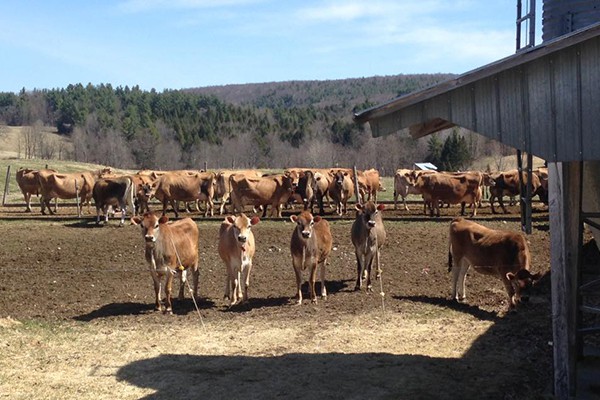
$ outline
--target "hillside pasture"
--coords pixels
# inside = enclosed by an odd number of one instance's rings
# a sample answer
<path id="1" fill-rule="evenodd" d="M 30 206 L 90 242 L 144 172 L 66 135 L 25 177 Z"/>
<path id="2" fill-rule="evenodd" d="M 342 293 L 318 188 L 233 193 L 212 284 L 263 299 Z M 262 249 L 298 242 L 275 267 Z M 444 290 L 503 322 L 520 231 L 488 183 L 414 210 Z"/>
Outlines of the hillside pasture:
<path id="1" fill-rule="evenodd" d="M 451 399 L 460 398 L 513 399 L 551 398 L 552 362 L 549 274 L 549 232 L 546 211 L 536 207 L 530 243 L 534 270 L 544 273 L 532 302 L 515 313 L 506 313 L 507 297 L 500 281 L 471 272 L 467 278 L 467 303 L 450 302 L 450 275 L 447 271 L 448 223 L 458 212 L 457 207 L 443 209 L 444 217 L 430 220 L 415 210 L 413 214 L 383 211 L 388 240 L 382 251 L 383 279 L 375 282 L 373 293 L 355 292 L 356 263 L 350 238 L 351 219 L 330 218 L 334 242 L 327 273 L 328 298 L 315 305 L 306 300 L 300 307 L 294 304 L 295 281 L 288 248 L 293 225 L 285 220 L 262 221 L 254 229 L 258 248 L 251 280 L 249 304 L 228 308 L 223 298 L 225 269 L 217 253 L 217 234 L 221 218 L 204 219 L 192 214 L 200 229 L 200 288 L 199 315 L 187 293 L 184 302 L 174 302 L 174 316 L 154 312 L 152 283 L 144 260 L 143 239 L 137 226 L 118 227 L 116 222 L 96 228 L 93 217 L 75 219 L 66 207 L 58 217 L 29 216 L 21 219 L 13 208 L 3 208 L 0 215 L 12 217 L 0 219 L 2 277 L 0 281 L 0 393 L 9 398 L 119 399 L 222 398 L 232 395 L 254 398 L 372 398 Z M 486 207 L 478 219 L 488 227 L 519 230 L 518 214 L 513 206 L 511 215 L 492 216 Z"/>

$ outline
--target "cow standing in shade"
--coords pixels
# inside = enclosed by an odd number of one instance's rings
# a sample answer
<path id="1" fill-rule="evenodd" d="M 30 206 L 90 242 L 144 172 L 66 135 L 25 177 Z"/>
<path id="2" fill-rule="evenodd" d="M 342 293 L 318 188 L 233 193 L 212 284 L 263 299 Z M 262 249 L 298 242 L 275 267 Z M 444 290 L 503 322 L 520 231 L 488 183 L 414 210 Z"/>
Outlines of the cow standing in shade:
<path id="1" fill-rule="evenodd" d="M 292 234 L 290 246 L 292 258 L 292 262 L 295 273 L 297 288 L 297 303 L 302 304 L 302 293 L 301 289 L 302 279 L 302 272 L 307 269 L 310 271 L 309 285 L 311 300 L 313 303 L 317 303 L 315 287 L 317 271 L 318 266 L 321 266 L 320 272 L 321 284 L 321 296 L 326 299 L 327 293 L 325 283 L 326 266 L 325 266 L 327 258 L 332 248 L 332 237 L 328 221 L 318 216 L 314 217 L 309 211 L 304 211 L 297 216 L 293 215 L 289 218 L 295 223 L 296 227 Z"/>
<path id="2" fill-rule="evenodd" d="M 240 302 L 247 302 L 250 274 L 252 267 L 252 262 L 255 251 L 255 244 L 254 237 L 251 227 L 259 222 L 259 218 L 255 215 L 251 220 L 243 213 L 237 216 L 229 216 L 222 222 L 219 233 L 218 252 L 226 267 L 226 276 L 225 293 L 224 298 L 230 300 L 230 307 Z"/>
<path id="3" fill-rule="evenodd" d="M 184 286 L 188 272 L 192 272 L 193 288 L 193 295 L 195 299 L 198 294 L 198 282 L 199 278 L 198 261 L 198 249 L 199 233 L 197 225 L 191 218 L 186 218 L 170 223 L 167 216 L 159 217 L 153 213 L 147 212 L 142 217 L 137 216 L 130 219 L 132 223 L 141 227 L 145 243 L 145 258 L 149 265 L 151 275 L 153 280 L 155 293 L 155 310 L 172 314 L 172 305 L 171 298 L 173 277 L 177 272 L 180 278 L 179 301 L 184 299 Z M 163 289 L 165 294 L 165 306 L 161 302 Z"/>
<path id="4" fill-rule="evenodd" d="M 351 236 L 352 242 L 355 248 L 355 253 L 357 261 L 357 278 L 355 290 L 362 290 L 363 273 L 366 278 L 367 290 L 372 291 L 371 279 L 373 263 L 376 262 L 377 274 L 377 278 L 381 276 L 380 255 L 380 249 L 384 245 L 386 238 L 386 232 L 383 223 L 381 212 L 384 208 L 383 203 L 376 206 L 371 200 L 364 205 L 356 204 L 357 215 L 351 229 Z"/>
<path id="5" fill-rule="evenodd" d="M 530 253 L 526 238 L 519 232 L 490 229 L 474 222 L 460 218 L 456 218 L 451 222 L 449 236 L 448 270 L 452 272 L 452 298 L 462 302 L 466 299 L 465 286 L 466 274 L 470 267 L 482 274 L 497 276 L 505 286 L 509 299 L 509 309 L 515 308 L 519 302 L 526 302 L 529 298 L 529 292 L 534 282 L 540 278 L 540 274 L 530 274 Z M 454 259 L 456 265 L 452 264 Z"/>

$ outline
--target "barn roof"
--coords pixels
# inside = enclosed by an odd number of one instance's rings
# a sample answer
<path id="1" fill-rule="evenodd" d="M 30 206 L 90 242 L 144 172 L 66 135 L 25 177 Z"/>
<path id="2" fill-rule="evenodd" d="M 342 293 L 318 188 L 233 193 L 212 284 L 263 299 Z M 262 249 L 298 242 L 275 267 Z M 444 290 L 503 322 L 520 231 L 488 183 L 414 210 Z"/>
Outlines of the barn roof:
<path id="1" fill-rule="evenodd" d="M 583 29 L 528 49 L 423 90 L 405 95 L 354 115 L 355 121 L 370 124 L 373 136 L 383 136 L 407 128 L 415 139 L 454 126 L 460 126 L 511 146 L 531 153 L 549 161 L 600 160 L 600 67 L 600 22 Z"/>

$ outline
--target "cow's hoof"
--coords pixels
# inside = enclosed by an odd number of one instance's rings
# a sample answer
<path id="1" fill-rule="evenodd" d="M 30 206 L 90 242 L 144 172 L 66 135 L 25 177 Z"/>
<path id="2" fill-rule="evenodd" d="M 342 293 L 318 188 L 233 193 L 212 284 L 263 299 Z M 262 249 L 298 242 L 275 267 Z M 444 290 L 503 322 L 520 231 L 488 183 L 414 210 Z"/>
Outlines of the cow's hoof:
<path id="1" fill-rule="evenodd" d="M 361 290 L 361 287 L 357 285 L 356 287 L 355 285 L 354 291 L 356 292 Z"/>

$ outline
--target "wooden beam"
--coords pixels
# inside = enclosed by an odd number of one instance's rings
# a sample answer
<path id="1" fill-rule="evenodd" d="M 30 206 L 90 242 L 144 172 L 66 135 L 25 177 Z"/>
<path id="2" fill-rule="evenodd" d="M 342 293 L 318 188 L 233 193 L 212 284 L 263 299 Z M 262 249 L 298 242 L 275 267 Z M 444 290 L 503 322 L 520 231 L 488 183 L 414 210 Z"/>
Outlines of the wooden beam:
<path id="1" fill-rule="evenodd" d="M 578 261 L 580 254 L 579 232 L 580 226 L 581 174 L 582 162 L 570 162 L 568 163 L 549 163 L 549 200 L 551 243 L 551 268 L 553 339 L 554 369 L 554 394 L 557 399 L 567 399 L 575 395 L 576 386 L 577 310 Z"/>

